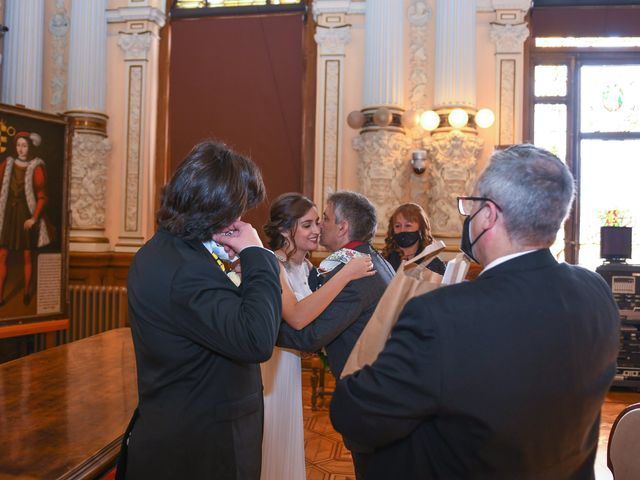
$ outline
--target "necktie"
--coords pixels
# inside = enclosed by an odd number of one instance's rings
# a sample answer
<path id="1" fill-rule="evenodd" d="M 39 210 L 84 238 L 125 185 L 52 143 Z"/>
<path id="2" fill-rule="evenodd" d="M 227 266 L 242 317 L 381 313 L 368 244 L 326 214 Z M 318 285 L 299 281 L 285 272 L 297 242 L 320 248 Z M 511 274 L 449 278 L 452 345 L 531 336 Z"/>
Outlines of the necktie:
<path id="1" fill-rule="evenodd" d="M 212 256 L 222 271 L 224 272 L 226 271 L 225 267 L 223 263 L 215 252 L 212 252 Z"/>

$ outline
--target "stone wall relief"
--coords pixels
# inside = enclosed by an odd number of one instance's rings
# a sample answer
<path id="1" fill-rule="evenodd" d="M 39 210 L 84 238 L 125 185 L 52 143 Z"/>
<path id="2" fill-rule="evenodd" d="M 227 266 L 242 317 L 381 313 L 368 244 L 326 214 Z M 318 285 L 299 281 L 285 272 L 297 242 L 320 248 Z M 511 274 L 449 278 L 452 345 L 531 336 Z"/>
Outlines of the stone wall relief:
<path id="1" fill-rule="evenodd" d="M 411 112 L 421 112 L 429 109 L 428 56 L 428 24 L 432 14 L 430 7 L 425 0 L 413 0 L 408 9 L 407 14 L 409 25 L 409 103 Z M 428 187 L 428 174 L 414 175 L 409 164 L 410 151 L 402 167 L 408 170 L 408 179 L 409 189 L 406 200 L 419 204 L 425 209 L 430 202 L 430 195 Z M 417 124 L 411 128 L 405 128 L 413 149 L 419 149 L 423 147 L 423 139 L 426 132 Z"/>
<path id="2" fill-rule="evenodd" d="M 48 29 L 52 37 L 52 75 L 50 88 L 51 90 L 51 96 L 50 105 L 53 112 L 61 112 L 65 110 L 66 104 L 67 70 L 66 52 L 67 50 L 70 19 L 65 7 L 65 0 L 56 0 L 54 13 L 49 20 Z"/>
<path id="3" fill-rule="evenodd" d="M 430 164 L 429 177 L 429 186 L 431 202 L 427 205 L 427 212 L 430 218 L 433 233 L 437 237 L 459 237 L 463 220 L 458 211 L 456 197 L 462 195 L 471 195 L 476 177 L 476 168 L 478 160 L 483 148 L 483 139 L 455 130 L 448 133 L 438 133 L 432 136 L 431 141 L 426 145 Z"/>
<path id="4" fill-rule="evenodd" d="M 388 219 L 397 206 L 408 201 L 408 192 L 406 187 L 410 181 L 411 170 L 408 163 L 411 149 L 411 144 L 407 136 L 403 133 L 380 129 L 375 131 L 366 131 L 354 138 L 352 145 L 359 155 L 359 162 L 358 171 L 360 179 L 360 190 L 365 193 L 375 206 L 378 214 L 378 227 L 376 236 L 384 238 L 386 231 Z"/>
<path id="5" fill-rule="evenodd" d="M 345 47 L 351 40 L 351 26 L 340 23 L 342 16 L 336 16 L 336 24 L 325 26 L 327 22 L 324 16 L 320 16 L 314 38 L 318 46 L 317 90 L 316 133 L 316 167 L 315 200 L 319 208 L 323 210 L 327 196 L 340 188 L 340 173 L 342 157 L 341 151 L 343 122 L 342 118 L 344 90 L 343 85 L 345 54 Z"/>
<path id="6" fill-rule="evenodd" d="M 98 134 L 76 132 L 72 139 L 73 162 L 71 162 L 70 197 L 73 201 L 71 207 L 71 223 L 73 229 L 99 229 L 104 228 L 105 220 L 105 213 L 106 171 L 107 157 L 111 149 L 111 141 L 103 136 Z"/>

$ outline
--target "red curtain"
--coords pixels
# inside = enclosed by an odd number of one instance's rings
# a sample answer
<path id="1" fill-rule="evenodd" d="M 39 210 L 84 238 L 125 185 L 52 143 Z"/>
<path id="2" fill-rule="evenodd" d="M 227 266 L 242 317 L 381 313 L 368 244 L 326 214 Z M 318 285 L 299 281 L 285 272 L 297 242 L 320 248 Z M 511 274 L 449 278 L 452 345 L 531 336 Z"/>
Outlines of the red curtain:
<path id="1" fill-rule="evenodd" d="M 261 168 L 267 189 L 268 201 L 245 217 L 260 231 L 268 216 L 268 203 L 281 193 L 288 191 L 302 191 L 303 32 L 303 13 L 243 16 L 218 16 L 183 19 L 173 19 L 170 50 L 169 119 L 170 164 L 172 173 L 194 144 L 208 138 L 223 141 L 235 150 L 251 157 Z"/>

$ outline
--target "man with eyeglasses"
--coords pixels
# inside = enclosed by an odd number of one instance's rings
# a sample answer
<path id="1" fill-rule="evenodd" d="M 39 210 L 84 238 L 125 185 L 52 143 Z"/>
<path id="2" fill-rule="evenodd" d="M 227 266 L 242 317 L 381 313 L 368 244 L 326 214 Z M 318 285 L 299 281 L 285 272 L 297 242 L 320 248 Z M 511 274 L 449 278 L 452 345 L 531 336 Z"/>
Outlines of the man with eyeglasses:
<path id="1" fill-rule="evenodd" d="M 458 198 L 460 213 L 465 216 L 460 249 L 485 267 L 476 280 L 438 289 L 409 301 L 377 361 L 338 383 L 331 406 L 331 420 L 350 448 L 364 457 L 364 479 L 593 479 L 601 406 L 614 376 L 618 349 L 619 313 L 608 286 L 597 273 L 556 261 L 549 249 L 569 211 L 574 195 L 574 181 L 568 169 L 555 155 L 531 145 L 517 145 L 493 154 L 471 197 Z"/>

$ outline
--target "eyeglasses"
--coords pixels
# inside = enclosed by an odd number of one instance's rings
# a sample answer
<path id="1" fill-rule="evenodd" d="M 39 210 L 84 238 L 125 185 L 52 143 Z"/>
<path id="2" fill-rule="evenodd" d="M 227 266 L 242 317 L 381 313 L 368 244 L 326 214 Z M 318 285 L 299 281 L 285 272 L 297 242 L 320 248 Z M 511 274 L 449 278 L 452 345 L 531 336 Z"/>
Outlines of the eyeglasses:
<path id="1" fill-rule="evenodd" d="M 473 206 L 474 202 L 479 201 L 490 202 L 494 204 L 499 211 L 503 210 L 496 202 L 491 199 L 486 197 L 464 196 L 457 196 L 458 205 L 458 209 L 460 214 L 464 216 L 468 216 L 472 214 Z"/>

